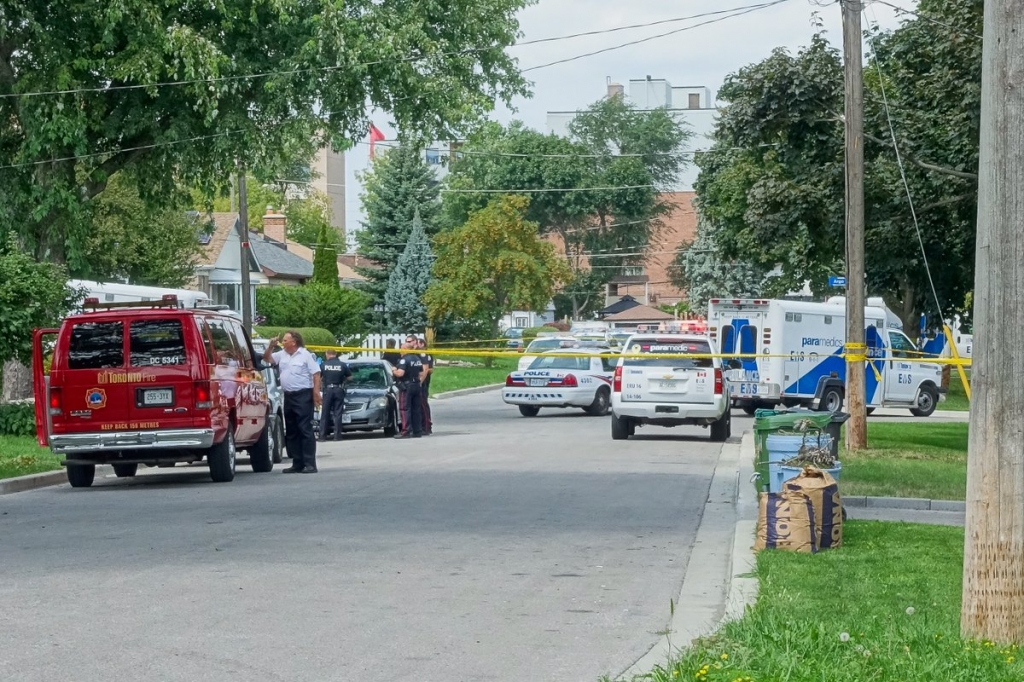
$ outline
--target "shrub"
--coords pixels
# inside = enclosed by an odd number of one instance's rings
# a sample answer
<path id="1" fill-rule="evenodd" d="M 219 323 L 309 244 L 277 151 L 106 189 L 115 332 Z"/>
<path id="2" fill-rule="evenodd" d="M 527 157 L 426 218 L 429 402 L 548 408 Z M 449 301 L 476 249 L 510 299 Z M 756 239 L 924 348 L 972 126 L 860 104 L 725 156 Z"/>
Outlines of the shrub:
<path id="1" fill-rule="evenodd" d="M 316 346 L 332 346 L 337 344 L 337 338 L 327 329 L 315 327 L 294 327 L 260 326 L 253 328 L 253 332 L 256 337 L 268 339 L 279 336 L 292 329 L 302 335 L 305 344 Z"/>
<path id="2" fill-rule="evenodd" d="M 258 314 L 265 317 L 267 327 L 317 327 L 329 330 L 333 337 L 353 335 L 364 331 L 365 310 L 369 299 L 363 292 L 320 284 L 310 284 L 296 287 L 283 286 L 258 288 L 256 297 Z"/>
<path id="3" fill-rule="evenodd" d="M 31 436 L 35 434 L 34 401 L 19 401 L 0 404 L 0 435 L 19 436 Z"/>

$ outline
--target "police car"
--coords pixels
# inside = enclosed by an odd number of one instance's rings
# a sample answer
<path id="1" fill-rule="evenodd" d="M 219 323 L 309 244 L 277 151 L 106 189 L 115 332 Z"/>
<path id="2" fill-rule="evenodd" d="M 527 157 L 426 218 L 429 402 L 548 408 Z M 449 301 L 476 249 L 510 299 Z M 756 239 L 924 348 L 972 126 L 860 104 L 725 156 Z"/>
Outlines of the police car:
<path id="1" fill-rule="evenodd" d="M 518 406 L 521 414 L 528 417 L 536 416 L 542 407 L 577 407 L 594 416 L 607 415 L 610 403 L 612 376 L 616 362 L 616 358 L 603 358 L 596 355 L 584 355 L 581 349 L 566 348 L 547 351 L 536 357 L 527 369 L 515 371 L 508 375 L 502 397 L 505 403 Z"/>

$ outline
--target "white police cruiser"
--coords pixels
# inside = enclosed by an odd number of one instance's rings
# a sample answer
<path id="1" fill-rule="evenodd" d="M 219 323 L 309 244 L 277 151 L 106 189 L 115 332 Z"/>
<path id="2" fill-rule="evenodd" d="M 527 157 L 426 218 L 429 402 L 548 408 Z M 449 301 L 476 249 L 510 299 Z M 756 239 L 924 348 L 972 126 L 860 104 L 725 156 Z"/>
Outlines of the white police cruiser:
<path id="1" fill-rule="evenodd" d="M 605 416 L 608 412 L 610 402 L 612 378 L 617 358 L 603 358 L 596 355 L 585 355 L 586 351 L 577 347 L 547 351 L 538 356 L 527 369 L 515 371 L 508 375 L 502 395 L 505 404 L 518 405 L 521 415 L 529 417 L 536 416 L 542 407 L 577 407 L 594 416 Z M 607 353 L 607 349 L 597 351 Z"/>

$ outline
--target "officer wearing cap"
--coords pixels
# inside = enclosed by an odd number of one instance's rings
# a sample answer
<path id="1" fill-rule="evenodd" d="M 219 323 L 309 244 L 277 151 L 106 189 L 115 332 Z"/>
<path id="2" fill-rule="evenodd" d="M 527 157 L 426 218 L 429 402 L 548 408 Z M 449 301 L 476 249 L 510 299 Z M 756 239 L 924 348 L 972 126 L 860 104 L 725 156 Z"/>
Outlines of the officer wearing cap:
<path id="1" fill-rule="evenodd" d="M 319 441 L 326 440 L 329 425 L 333 424 L 333 435 L 335 442 L 342 439 L 342 429 L 346 390 L 345 384 L 351 375 L 351 371 L 347 364 L 338 357 L 336 350 L 328 349 L 322 367 L 323 404 L 321 413 Z"/>
<path id="2" fill-rule="evenodd" d="M 415 337 L 409 336 L 402 345 L 403 353 L 394 370 L 394 375 L 400 388 L 403 401 L 402 408 L 402 432 L 394 437 L 399 438 L 421 437 L 423 432 L 422 407 L 420 392 L 420 376 L 423 370 L 423 363 L 421 357 L 416 351 L 416 342 Z"/>

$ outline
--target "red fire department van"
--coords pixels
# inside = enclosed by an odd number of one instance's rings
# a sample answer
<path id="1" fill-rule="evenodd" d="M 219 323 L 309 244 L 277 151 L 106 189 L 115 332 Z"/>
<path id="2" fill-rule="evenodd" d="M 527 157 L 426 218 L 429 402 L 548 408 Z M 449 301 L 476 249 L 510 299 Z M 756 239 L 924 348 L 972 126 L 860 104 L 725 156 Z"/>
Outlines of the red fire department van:
<path id="1" fill-rule="evenodd" d="M 36 426 L 39 443 L 63 456 L 69 482 L 74 488 L 91 486 L 97 464 L 111 464 L 117 477 L 134 477 L 139 465 L 167 466 L 206 459 L 212 480 L 223 483 L 234 479 L 237 450 L 247 449 L 254 472 L 270 472 L 282 444 L 273 442 L 272 429 L 268 429 L 269 397 L 250 339 L 236 318 L 213 310 L 180 308 L 176 296 L 166 295 L 162 301 L 100 304 L 97 299 L 86 299 L 82 312 L 67 317 L 58 329 L 35 330 L 33 352 Z"/>

